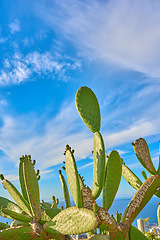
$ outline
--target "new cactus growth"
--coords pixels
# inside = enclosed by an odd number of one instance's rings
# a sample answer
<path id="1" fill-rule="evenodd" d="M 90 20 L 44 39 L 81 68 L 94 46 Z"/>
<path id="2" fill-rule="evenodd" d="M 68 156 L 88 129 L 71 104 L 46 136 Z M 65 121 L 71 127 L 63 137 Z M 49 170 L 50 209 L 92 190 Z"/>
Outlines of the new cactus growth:
<path id="1" fill-rule="evenodd" d="M 107 162 L 105 158 L 105 151 L 103 139 L 100 133 L 100 113 L 98 101 L 92 90 L 87 87 L 82 87 L 77 91 L 76 98 L 76 106 L 80 116 L 85 124 L 94 134 L 93 168 L 93 185 L 92 190 L 88 187 L 81 188 L 78 178 L 78 173 L 75 160 L 71 148 L 67 145 L 65 156 L 65 163 L 68 183 L 77 207 L 81 209 L 87 209 L 97 214 L 98 222 L 98 226 L 97 226 L 102 234 L 98 235 L 94 230 L 94 236 L 89 239 L 107 239 L 107 235 L 109 231 L 109 240 L 134 240 L 147 239 L 147 237 L 132 225 L 133 222 L 140 212 L 160 186 L 160 179 L 159 172 L 155 170 L 153 163 L 152 163 L 148 147 L 145 141 L 141 139 L 137 141 L 135 141 L 134 146 L 136 154 L 139 160 L 146 169 L 148 171 L 152 174 L 143 184 L 138 177 L 124 164 L 117 151 L 112 151 L 108 157 Z M 117 192 L 121 178 L 122 173 L 132 186 L 138 190 L 132 199 L 123 215 L 123 216 L 118 212 L 115 220 L 108 212 L 108 210 L 111 206 Z M 103 208 L 98 206 L 94 200 L 100 195 L 103 190 Z M 87 236 L 93 234 L 93 232 L 89 232 Z M 78 218 L 76 223 L 79 224 Z M 69 231 L 68 234 L 72 234 Z M 80 204 L 76 203 L 80 202 Z"/>

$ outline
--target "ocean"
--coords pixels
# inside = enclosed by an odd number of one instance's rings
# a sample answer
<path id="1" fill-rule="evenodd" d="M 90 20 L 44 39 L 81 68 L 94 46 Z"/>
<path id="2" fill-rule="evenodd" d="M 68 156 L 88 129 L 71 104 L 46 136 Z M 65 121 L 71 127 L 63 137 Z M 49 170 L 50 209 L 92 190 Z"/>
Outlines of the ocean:
<path id="1" fill-rule="evenodd" d="M 156 225 L 158 224 L 157 217 L 157 212 L 158 202 L 160 202 L 159 198 L 155 197 L 152 197 L 152 198 L 140 213 L 134 222 L 133 225 L 137 227 L 137 218 L 141 218 L 144 219 L 148 217 L 150 218 L 149 224 L 152 225 Z M 115 199 L 110 209 L 109 208 L 109 213 L 114 215 L 113 216 L 115 217 L 117 211 L 123 214 L 127 206 L 131 199 L 125 198 L 127 199 Z M 5 218 L 0 217 L 0 222 L 5 222 L 3 223 L 9 222 L 9 224 L 13 221 Z M 97 203 L 100 206 L 102 206 L 102 200 L 98 198 Z M 63 205 L 64 207 L 64 201 L 60 201 L 59 206 L 59 207 Z M 74 205 L 73 203 L 72 205 Z"/>

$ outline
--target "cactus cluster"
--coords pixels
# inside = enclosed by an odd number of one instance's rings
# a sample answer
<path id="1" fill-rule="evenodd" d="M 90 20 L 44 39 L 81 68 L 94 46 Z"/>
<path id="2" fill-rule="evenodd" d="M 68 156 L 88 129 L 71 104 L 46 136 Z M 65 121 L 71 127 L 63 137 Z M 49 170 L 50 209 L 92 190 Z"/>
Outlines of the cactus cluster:
<path id="1" fill-rule="evenodd" d="M 118 240 L 123 239 L 127 240 L 147 239 L 147 237 L 136 228 L 132 224 L 135 219 L 154 194 L 157 194 L 157 190 L 160 186 L 160 179 L 159 170 L 156 171 L 150 156 L 148 146 L 144 139 L 137 139 L 134 144 L 134 149 L 138 159 L 151 175 L 148 179 L 146 178 L 143 184 L 137 176 L 128 168 L 124 164 L 122 159 L 117 151 L 113 151 L 106 157 L 104 143 L 100 130 L 101 123 L 100 110 L 97 98 L 91 89 L 87 87 L 81 87 L 77 92 L 75 101 L 78 112 L 85 125 L 94 133 L 93 154 L 93 181 L 92 190 L 88 187 L 86 187 L 79 176 L 74 155 L 74 153 L 69 145 L 66 146 L 65 155 L 65 167 L 68 183 L 70 190 L 76 206 L 79 208 L 86 209 L 95 213 L 98 219 L 98 224 L 95 230 L 88 232 L 89 239 L 107 239 L 108 234 L 110 240 Z M 113 202 L 120 184 L 122 174 L 127 181 L 138 190 L 128 205 L 123 215 L 117 213 L 117 219 L 114 219 L 108 212 Z M 66 182 L 63 175 L 65 183 L 65 188 L 63 183 L 64 198 L 69 202 L 69 196 Z M 97 206 L 95 201 L 100 195 L 102 191 L 103 202 L 102 207 Z M 96 214 L 94 210 L 96 204 Z M 61 170 L 60 172 L 60 178 L 62 175 Z M 96 233 L 100 231 L 100 235 Z"/>
<path id="2" fill-rule="evenodd" d="M 100 110 L 97 98 L 91 89 L 87 87 L 82 87 L 77 91 L 76 98 L 76 106 L 79 114 L 85 124 L 94 135 L 93 150 L 93 180 L 92 189 L 85 185 L 83 177 L 79 174 L 74 156 L 74 152 L 69 145 L 66 145 L 65 154 L 65 165 L 61 168 L 66 171 L 67 182 L 61 170 L 59 170 L 59 177 L 61 182 L 64 195 L 65 207 L 58 208 L 59 201 L 53 195 L 52 200 L 52 204 L 44 201 L 40 202 L 40 195 L 38 181 L 40 179 L 39 170 L 34 170 L 35 160 L 32 161 L 30 155 L 25 155 L 20 158 L 19 169 L 19 181 L 21 190 L 21 194 L 12 183 L 0 175 L 4 188 L 9 192 L 14 202 L 0 196 L 0 216 L 6 217 L 13 220 L 10 227 L 6 224 L 0 224 L 0 240 L 4 240 L 15 239 L 19 240 L 23 239 L 27 240 L 32 239 L 51 239 L 55 240 L 70 239 L 70 235 L 75 234 L 87 233 L 88 239 L 93 240 L 102 240 L 106 239 L 113 240 L 144 240 L 148 238 L 136 228 L 132 224 L 135 219 L 154 194 L 160 197 L 160 163 L 157 171 L 152 162 L 146 141 L 142 138 L 138 139 L 133 143 L 135 152 L 138 159 L 151 176 L 148 178 L 143 170 L 144 183 L 125 165 L 118 152 L 114 150 L 106 157 L 103 138 L 100 132 L 101 120 Z M 123 215 L 117 212 L 115 218 L 111 215 L 108 212 L 114 200 L 119 187 L 122 175 L 137 191 L 128 205 Z M 102 192 L 102 207 L 97 205 L 96 200 Z M 76 207 L 71 207 L 69 188 L 75 203 Z M 160 208 L 158 208 L 158 216 L 160 220 Z"/>

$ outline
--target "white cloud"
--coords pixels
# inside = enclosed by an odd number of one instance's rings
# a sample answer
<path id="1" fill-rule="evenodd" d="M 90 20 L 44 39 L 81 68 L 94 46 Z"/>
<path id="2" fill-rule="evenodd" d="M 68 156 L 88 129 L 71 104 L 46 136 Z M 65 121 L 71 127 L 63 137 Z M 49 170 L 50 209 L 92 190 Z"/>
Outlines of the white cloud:
<path id="1" fill-rule="evenodd" d="M 9 24 L 9 27 L 11 34 L 15 34 L 13 33 L 18 32 L 20 31 L 20 23 L 18 19 L 15 19 L 14 21 Z"/>
<path id="2" fill-rule="evenodd" d="M 3 176 L 6 177 L 4 178 L 12 182 L 14 181 L 18 181 L 19 178 L 18 175 L 7 175 Z"/>
<path id="3" fill-rule="evenodd" d="M 93 162 L 86 164 L 78 168 L 78 170 L 84 169 L 88 167 L 93 165 Z"/>
<path id="4" fill-rule="evenodd" d="M 85 56 L 95 60 L 99 59 L 103 61 L 115 64 L 121 67 L 144 73 L 148 76 L 159 78 L 160 74 L 159 61 L 160 63 L 160 50 L 159 46 L 160 38 L 160 2 L 157 0 L 154 1 L 150 0 L 135 0 L 134 2 L 130 0 L 124 0 L 102 1 L 94 0 L 91 4 L 86 1 L 84 2 L 78 0 L 74 1 L 70 0 L 67 1 L 63 0 L 61 1 L 48 1 L 47 3 L 43 2 L 43 7 L 41 8 L 35 9 L 36 14 L 55 30 L 60 31 L 64 34 L 65 37 L 75 44 Z"/>
<path id="5" fill-rule="evenodd" d="M 67 71 L 80 67 L 80 65 L 78 61 L 74 59 L 65 59 L 64 57 L 58 58 L 50 53 L 48 52 L 40 53 L 36 51 L 30 53 L 25 56 L 23 54 L 19 53 L 15 53 L 15 55 L 11 57 L 4 59 L 3 63 L 3 67 L 0 72 L 0 85 L 4 86 L 7 85 L 19 84 L 22 82 L 29 81 L 33 74 L 41 75 L 47 74 L 47 76 L 51 75 L 52 78 L 55 78 L 55 74 L 58 80 L 68 81 L 69 77 L 67 75 Z"/>
<path id="6" fill-rule="evenodd" d="M 64 160 L 63 152 L 66 144 L 68 144 L 75 149 L 75 154 L 76 160 L 83 159 L 90 156 L 93 149 L 93 135 L 87 128 L 81 129 L 77 132 L 76 130 L 78 125 L 76 111 L 72 104 L 66 107 L 62 107 L 58 115 L 51 120 L 46 123 L 41 134 L 36 132 L 36 125 L 40 125 L 39 124 L 40 119 L 36 119 L 30 115 L 31 116 L 23 116 L 15 118 L 8 116 L 4 116 L 3 121 L 3 125 L 0 130 L 0 148 L 6 155 L 8 160 L 12 162 L 12 164 L 17 164 L 19 157 L 23 154 L 31 154 L 37 161 L 36 167 L 40 169 L 42 172 L 49 167 L 59 164 L 61 164 Z M 111 149 L 115 148 L 119 149 L 119 145 L 120 146 L 126 143 L 130 143 L 129 144 L 137 138 L 151 136 L 159 132 L 159 125 L 155 120 L 152 122 L 148 122 L 143 120 L 134 123 L 129 127 L 127 127 L 118 132 L 113 132 L 109 134 L 103 134 L 105 145 L 107 149 Z M 83 168 L 87 167 L 89 165 L 85 165 Z"/>

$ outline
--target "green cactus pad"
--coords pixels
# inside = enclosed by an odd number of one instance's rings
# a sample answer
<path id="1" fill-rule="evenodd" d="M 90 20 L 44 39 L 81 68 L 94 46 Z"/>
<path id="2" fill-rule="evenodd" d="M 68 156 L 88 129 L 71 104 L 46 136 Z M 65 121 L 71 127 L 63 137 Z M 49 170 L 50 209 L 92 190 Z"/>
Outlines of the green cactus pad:
<path id="1" fill-rule="evenodd" d="M 39 222 L 41 218 L 41 217 L 40 198 L 38 182 L 37 177 L 35 172 L 34 167 L 30 160 L 30 159 L 27 158 L 29 157 L 25 157 L 24 161 L 23 159 L 23 164 L 24 178 L 27 192 L 30 205 L 32 212 L 33 215 L 37 222 Z"/>
<path id="2" fill-rule="evenodd" d="M 129 230 L 129 240 L 149 240 L 142 232 L 132 225 L 131 226 Z"/>
<path id="3" fill-rule="evenodd" d="M 79 234 L 87 232 L 91 230 L 96 227 L 98 223 L 96 215 L 91 211 L 87 209 L 74 207 L 70 207 L 62 211 L 51 220 L 53 221 L 47 222 L 44 226 L 45 230 L 49 232 L 50 231 L 57 231 L 65 235 Z"/>
<path id="4" fill-rule="evenodd" d="M 137 190 L 140 188 L 143 183 L 142 182 L 125 164 L 122 164 L 122 174 L 124 178 L 131 186 Z"/>
<path id="5" fill-rule="evenodd" d="M 1 182 L 3 183 L 3 187 L 7 190 L 13 199 L 23 211 L 24 211 L 28 214 L 31 215 L 31 211 L 29 203 L 28 203 L 16 188 L 12 183 L 5 179 Z"/>
<path id="6" fill-rule="evenodd" d="M 100 116 L 100 110 L 99 106 L 98 101 L 95 95 L 91 89 L 87 87 L 80 87 L 76 94 L 76 98 L 75 100 L 77 109 L 80 116 L 87 127 L 94 133 L 100 130 L 101 119 Z"/>
<path id="7" fill-rule="evenodd" d="M 2 208 L 1 210 L 5 215 L 10 216 L 11 219 L 13 219 L 24 222 L 29 223 L 32 219 L 32 218 L 26 215 L 19 213 L 13 211 L 5 208 Z"/>
<path id="8" fill-rule="evenodd" d="M 17 220 L 13 220 L 10 227 L 24 226 L 30 226 L 30 224 L 25 222 L 22 222 Z"/>
<path id="9" fill-rule="evenodd" d="M 66 181 L 62 173 L 61 172 L 60 170 L 59 172 L 59 176 L 61 183 L 63 191 L 65 203 L 65 208 L 67 208 L 71 206 L 69 193 Z"/>
<path id="10" fill-rule="evenodd" d="M 52 205 L 53 204 L 51 204 L 47 202 L 43 202 L 39 205 L 41 205 L 42 209 L 50 209 Z"/>
<path id="11" fill-rule="evenodd" d="M 80 187 L 79 178 L 76 164 L 74 156 L 72 150 L 71 152 L 71 148 L 67 145 L 66 147 L 65 158 L 65 162 L 67 178 L 70 190 L 73 197 L 75 203 L 77 207 L 82 207 L 82 197 Z"/>
<path id="12" fill-rule="evenodd" d="M 143 184 L 133 197 L 128 205 L 126 210 L 123 215 L 121 222 L 125 222 L 126 225 L 131 225 L 140 212 L 145 206 L 151 198 L 156 191 L 157 189 L 160 185 L 160 176 L 156 175 L 151 175 Z"/>
<path id="13" fill-rule="evenodd" d="M 94 199 L 97 199 L 101 193 L 104 184 L 105 174 L 105 158 L 106 160 L 105 153 L 105 149 L 103 139 L 100 133 L 99 132 L 95 132 L 94 137 L 94 143 L 93 160 L 93 182 L 92 191 L 92 195 Z"/>
<path id="14" fill-rule="evenodd" d="M 32 239 L 44 240 L 44 236 L 40 236 L 34 233 L 33 232 L 31 227 L 27 226 L 19 226 L 17 227 L 11 228 L 4 230 L 0 231 L 0 240 L 9 240 L 13 239 L 14 240 L 34 240 Z"/>
<path id="15" fill-rule="evenodd" d="M 21 189 L 21 192 L 23 196 L 29 204 L 29 201 L 26 188 L 24 177 L 23 161 L 23 156 L 21 159 L 20 157 L 19 168 L 19 181 Z"/>
<path id="16" fill-rule="evenodd" d="M 122 161 L 117 151 L 112 151 L 109 156 L 107 162 L 106 167 L 106 171 L 104 184 L 103 191 L 103 207 L 109 209 L 111 206 L 116 194 L 120 183 L 122 172 Z"/>
<path id="17" fill-rule="evenodd" d="M 139 138 L 138 140 L 137 138 L 133 144 L 135 153 L 137 157 L 140 162 L 148 172 L 154 175 L 156 174 L 156 170 L 151 159 L 150 153 L 149 150 L 147 143 L 143 138 Z"/>
<path id="18" fill-rule="evenodd" d="M 1 197 L 0 198 L 0 209 L 3 207 L 16 212 L 18 213 L 22 213 L 22 210 L 18 205 L 11 201 L 5 198 Z M 7 218 L 13 219 L 12 218 L 6 215 L 0 210 L 0 216 Z"/>
<path id="19" fill-rule="evenodd" d="M 0 230 L 6 229 L 10 227 L 9 225 L 4 223 L 0 222 Z"/>
<path id="20" fill-rule="evenodd" d="M 44 209 L 46 210 L 42 212 L 41 220 L 40 223 L 43 224 L 47 221 L 49 221 L 53 219 L 57 214 L 61 212 L 61 210 L 60 209 L 52 208 L 50 209 Z"/>
<path id="21" fill-rule="evenodd" d="M 81 176 L 79 175 L 81 174 L 78 174 L 80 186 L 80 190 L 81 189 L 84 187 L 85 187 L 84 181 L 83 181 Z"/>

